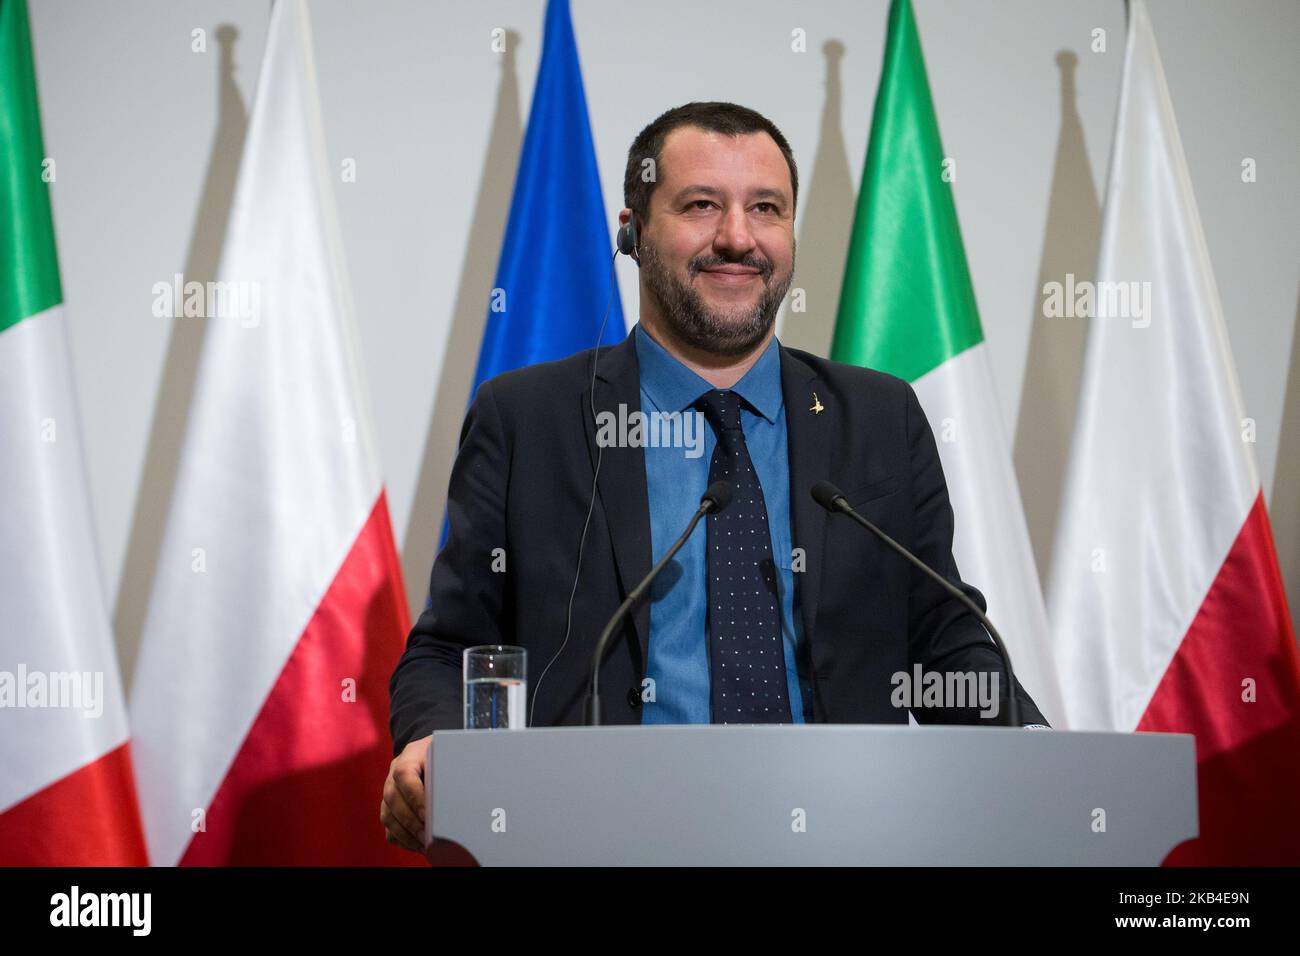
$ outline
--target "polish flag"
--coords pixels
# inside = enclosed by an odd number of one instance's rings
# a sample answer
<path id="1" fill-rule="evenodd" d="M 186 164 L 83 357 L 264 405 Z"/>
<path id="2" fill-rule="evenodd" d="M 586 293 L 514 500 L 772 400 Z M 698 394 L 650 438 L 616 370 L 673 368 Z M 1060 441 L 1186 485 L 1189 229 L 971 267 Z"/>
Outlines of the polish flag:
<path id="1" fill-rule="evenodd" d="M 0 512 L 0 865 L 110 866 L 147 864 L 132 775 L 126 707 L 99 572 L 81 447 L 47 177 L 47 160 L 43 145 L 25 0 L 0 3 L 0 307 L 0 457 L 4 502 Z"/>
<path id="2" fill-rule="evenodd" d="M 1252 449 L 1253 425 L 1243 404 L 1222 312 L 1168 90 L 1145 5 L 1133 0 L 1102 232 L 1095 299 L 1107 298 L 1107 316 L 1092 319 L 1049 592 L 1049 606 L 1069 725 L 1076 729 L 1191 733 L 1196 737 L 1201 837 L 1175 849 L 1166 864 L 1300 864 L 1300 664 Z"/>
<path id="3" fill-rule="evenodd" d="M 303 0 L 280 0 L 274 6 L 216 285 L 183 290 L 205 306 L 205 341 L 130 702 L 141 803 L 151 859 L 158 865 L 359 864 L 424 863 L 387 843 L 378 817 L 382 788 L 391 757 L 386 686 L 409 625 L 384 491 L 373 451 L 324 136 L 307 12 Z"/>

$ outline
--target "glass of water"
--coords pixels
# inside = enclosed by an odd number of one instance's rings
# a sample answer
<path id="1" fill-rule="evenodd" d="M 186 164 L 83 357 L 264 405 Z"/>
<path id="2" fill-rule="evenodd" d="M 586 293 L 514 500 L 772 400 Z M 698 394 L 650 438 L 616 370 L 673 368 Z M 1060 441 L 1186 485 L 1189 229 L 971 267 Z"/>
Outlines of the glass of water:
<path id="1" fill-rule="evenodd" d="M 463 652 L 463 677 L 464 729 L 523 729 L 526 725 L 526 648 L 504 645 L 482 645 L 468 648 Z"/>

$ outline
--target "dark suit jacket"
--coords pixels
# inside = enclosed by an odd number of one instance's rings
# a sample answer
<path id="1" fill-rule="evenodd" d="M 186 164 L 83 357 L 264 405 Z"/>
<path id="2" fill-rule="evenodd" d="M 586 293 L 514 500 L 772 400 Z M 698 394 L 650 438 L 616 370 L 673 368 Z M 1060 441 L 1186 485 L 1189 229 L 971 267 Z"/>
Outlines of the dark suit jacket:
<path id="1" fill-rule="evenodd" d="M 432 568 L 429 605 L 416 622 L 390 682 L 393 752 L 434 730 L 462 727 L 462 650 L 478 644 L 516 644 L 528 648 L 528 704 L 536 725 L 580 725 L 593 646 L 609 617 L 652 566 L 647 480 L 642 447 L 605 447 L 567 645 L 560 651 L 597 451 L 590 401 L 591 351 L 502 374 L 480 385 L 464 423 L 448 490 L 448 537 Z M 823 478 L 836 483 L 859 512 L 958 585 L 984 610 L 980 591 L 960 581 L 952 553 L 953 515 L 932 431 L 910 385 L 899 378 L 780 347 L 781 373 L 787 420 L 793 545 L 806 554 L 806 570 L 794 576 L 812 667 L 814 721 L 842 723 L 907 723 L 907 710 L 891 704 L 892 676 L 918 662 L 928 671 L 998 671 L 1003 707 L 989 723 L 1005 722 L 1006 680 L 992 641 L 969 611 L 847 517 L 829 515 L 809 496 L 812 485 Z M 601 669 L 602 723 L 639 724 L 650 615 L 644 600 L 614 640 Z M 599 352 L 595 409 L 640 409 L 639 372 L 632 336 Z M 923 708 L 912 711 L 920 723 L 979 723 L 978 709 Z M 1048 723 L 1017 683 L 1022 723 Z M 505 570 L 494 570 L 493 549 L 504 549 Z M 814 391 L 825 411 L 813 413 Z"/>

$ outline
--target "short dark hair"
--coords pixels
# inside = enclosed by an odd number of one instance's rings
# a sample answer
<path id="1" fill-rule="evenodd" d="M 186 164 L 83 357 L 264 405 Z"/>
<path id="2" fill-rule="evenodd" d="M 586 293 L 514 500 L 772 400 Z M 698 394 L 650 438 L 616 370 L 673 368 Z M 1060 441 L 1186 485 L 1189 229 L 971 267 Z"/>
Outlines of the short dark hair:
<path id="1" fill-rule="evenodd" d="M 666 111 L 644 128 L 636 137 L 629 150 L 624 182 L 624 205 L 632 210 L 641 223 L 648 219 L 650 198 L 662 173 L 662 150 L 669 133 L 680 127 L 693 126 L 709 131 L 734 136 L 765 132 L 773 139 L 783 155 L 789 168 L 793 195 L 791 200 L 797 207 L 798 185 L 797 167 L 789 143 L 775 124 L 754 110 L 728 102 L 692 102 Z M 654 160 L 655 180 L 647 183 L 642 177 L 642 164 L 647 157 Z"/>

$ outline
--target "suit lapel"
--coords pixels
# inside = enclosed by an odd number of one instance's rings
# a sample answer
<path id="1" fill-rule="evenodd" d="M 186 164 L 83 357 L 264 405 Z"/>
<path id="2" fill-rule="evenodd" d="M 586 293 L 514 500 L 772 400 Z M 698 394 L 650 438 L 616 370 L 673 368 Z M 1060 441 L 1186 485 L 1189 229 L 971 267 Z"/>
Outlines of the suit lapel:
<path id="1" fill-rule="evenodd" d="M 782 346 L 780 350 L 782 385 L 787 427 L 793 546 L 803 549 L 806 560 L 805 569 L 797 578 L 805 638 L 812 641 L 824 564 L 826 513 L 811 497 L 812 484 L 830 477 L 832 440 L 839 433 L 840 417 L 839 410 L 825 389 L 818 389 L 820 380 L 813 369 Z M 813 411 L 820 404 L 822 411 Z"/>
<path id="2" fill-rule="evenodd" d="M 644 448 L 614 444 L 603 448 L 598 481 L 598 496 L 609 530 L 622 594 L 626 595 L 650 571 L 652 547 Z M 597 415 L 608 410 L 618 421 L 641 408 L 638 364 L 633 335 L 628 335 L 623 342 L 600 352 L 596 376 L 595 407 Z M 589 385 L 582 393 L 582 413 L 591 465 L 595 469 L 598 451 L 595 422 L 592 417 Z M 632 619 L 640 645 L 641 662 L 646 661 L 650 609 L 649 600 L 644 600 L 634 611 Z M 620 405 L 627 411 L 620 416 Z"/>

